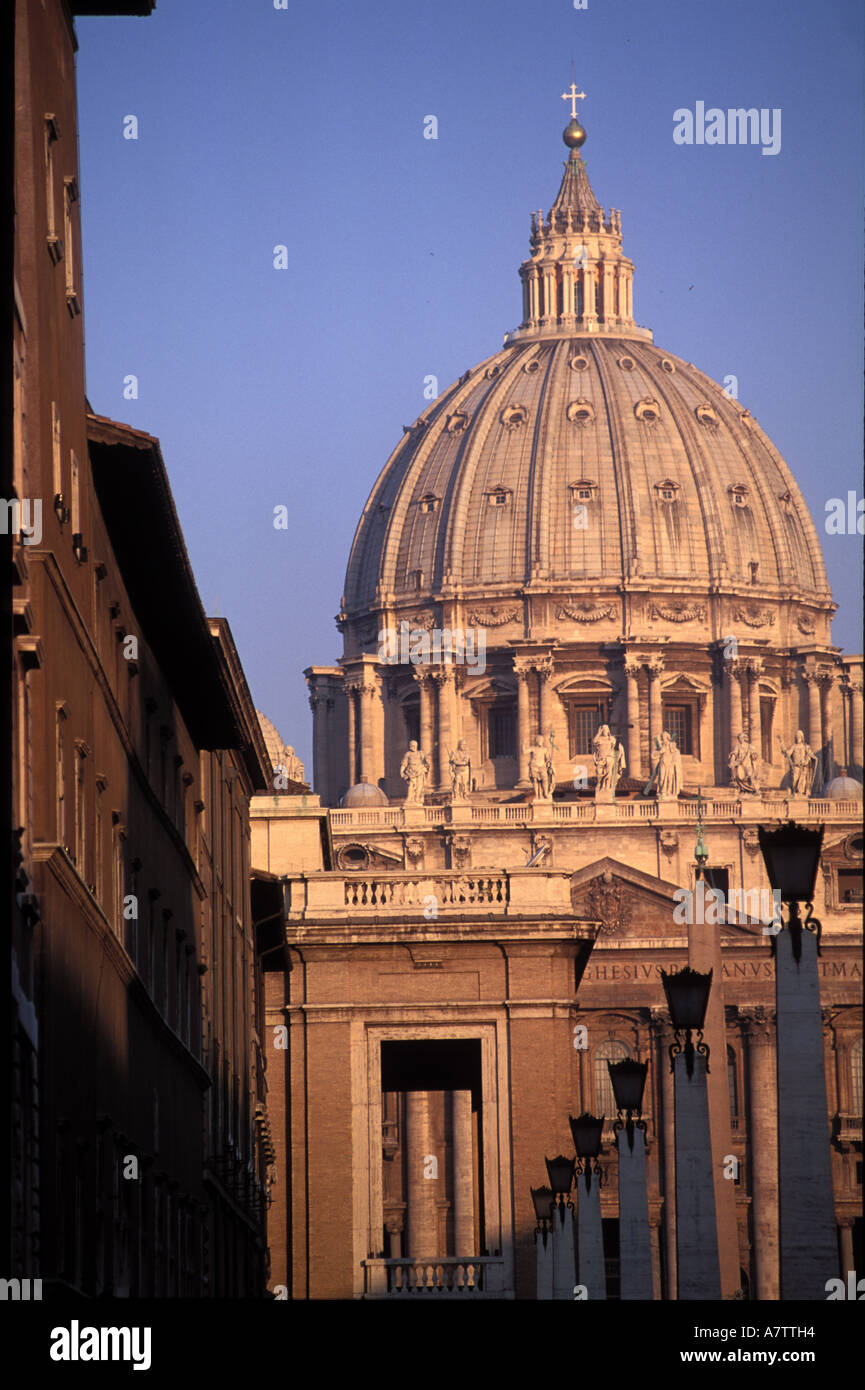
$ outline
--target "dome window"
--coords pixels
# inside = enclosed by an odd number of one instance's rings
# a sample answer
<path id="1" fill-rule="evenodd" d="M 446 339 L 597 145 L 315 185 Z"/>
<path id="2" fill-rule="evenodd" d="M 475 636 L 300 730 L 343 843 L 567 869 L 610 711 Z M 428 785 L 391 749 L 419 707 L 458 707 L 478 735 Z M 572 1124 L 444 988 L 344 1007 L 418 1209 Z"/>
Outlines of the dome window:
<path id="1" fill-rule="evenodd" d="M 409 577 L 411 587 L 416 591 L 422 590 L 424 586 L 424 572 L 420 569 L 411 570 Z"/>
<path id="2" fill-rule="evenodd" d="M 670 479 L 666 479 L 654 485 L 657 500 L 668 504 L 678 502 L 680 489 L 678 483 Z"/>
<path id="3" fill-rule="evenodd" d="M 511 500 L 512 495 L 511 490 L 502 486 L 498 486 L 487 493 L 488 502 L 491 507 L 505 507 L 509 505 Z"/>
<path id="4" fill-rule="evenodd" d="M 740 508 L 744 508 L 748 506 L 749 490 L 744 484 L 731 485 L 728 490 L 733 506 Z"/>
<path id="5" fill-rule="evenodd" d="M 584 427 L 592 423 L 595 418 L 595 411 L 593 405 L 584 398 L 579 398 L 567 405 L 566 412 L 567 419 L 579 426 Z"/>
<path id="6" fill-rule="evenodd" d="M 501 421 L 504 427 L 509 431 L 513 431 L 521 427 L 527 423 L 528 419 L 528 412 L 525 406 L 520 404 L 513 404 L 504 408 L 501 414 Z"/>
<path id="7" fill-rule="evenodd" d="M 534 357 L 524 364 L 523 370 L 528 374 L 533 374 L 539 370 L 539 361 Z"/>
<path id="8" fill-rule="evenodd" d="M 661 364 L 662 369 L 669 374 L 673 374 L 675 371 L 675 365 L 670 359 L 666 357 L 662 359 Z"/>
<path id="9" fill-rule="evenodd" d="M 621 369 L 625 371 L 633 371 L 636 365 L 634 359 L 629 356 L 624 356 L 618 359 L 618 363 Z"/>
<path id="10" fill-rule="evenodd" d="M 577 354 L 570 359 L 569 365 L 571 369 L 582 372 L 587 370 L 589 366 L 589 361 L 583 354 Z"/>
<path id="11" fill-rule="evenodd" d="M 493 363 L 487 370 L 485 374 L 486 378 L 491 380 L 496 378 L 500 373 L 502 369 L 501 364 Z"/>
<path id="12" fill-rule="evenodd" d="M 647 424 L 653 424 L 657 422 L 660 417 L 660 406 L 658 402 L 652 398 L 644 398 L 637 402 L 634 408 L 635 417 L 642 423 Z"/>
<path id="13" fill-rule="evenodd" d="M 790 491 L 786 491 L 778 496 L 783 510 L 786 514 L 793 514 L 794 510 L 792 493 Z"/>
<path id="14" fill-rule="evenodd" d="M 585 479 L 581 479 L 568 485 L 572 502 L 587 502 L 594 501 L 597 493 L 597 483 Z"/>
<path id="15" fill-rule="evenodd" d="M 469 417 L 467 413 L 463 411 L 459 411 L 447 417 L 446 430 L 453 434 L 459 434 L 465 431 L 468 426 L 469 421 Z"/>
<path id="16" fill-rule="evenodd" d="M 426 493 L 419 501 L 419 509 L 422 514 L 428 514 L 435 513 L 438 508 L 440 499 L 432 493 Z"/>
<path id="17" fill-rule="evenodd" d="M 695 408 L 695 414 L 698 421 L 702 426 L 711 430 L 717 430 L 718 424 L 718 417 L 714 409 L 706 403 L 702 403 Z"/>

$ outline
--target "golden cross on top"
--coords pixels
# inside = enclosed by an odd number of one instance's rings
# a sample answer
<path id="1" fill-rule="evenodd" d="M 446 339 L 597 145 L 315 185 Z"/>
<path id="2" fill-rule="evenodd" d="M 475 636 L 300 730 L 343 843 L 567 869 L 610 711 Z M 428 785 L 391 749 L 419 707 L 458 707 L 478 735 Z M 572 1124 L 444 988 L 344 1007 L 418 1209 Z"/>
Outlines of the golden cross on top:
<path id="1" fill-rule="evenodd" d="M 572 108 L 572 119 L 576 119 L 577 115 L 576 108 L 576 101 L 585 98 L 585 93 L 577 89 L 576 84 L 572 81 L 569 92 L 562 93 L 562 100 L 570 100 Z"/>

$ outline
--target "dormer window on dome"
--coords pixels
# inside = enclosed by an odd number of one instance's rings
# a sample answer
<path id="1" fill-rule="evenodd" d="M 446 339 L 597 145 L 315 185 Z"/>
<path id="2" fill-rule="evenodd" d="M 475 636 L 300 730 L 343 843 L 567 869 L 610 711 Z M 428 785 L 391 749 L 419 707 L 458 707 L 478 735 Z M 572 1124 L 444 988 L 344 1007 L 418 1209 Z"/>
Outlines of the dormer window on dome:
<path id="1" fill-rule="evenodd" d="M 421 497 L 418 504 L 421 514 L 428 514 L 435 513 L 438 508 L 440 500 L 434 493 L 427 493 Z"/>
<path id="2" fill-rule="evenodd" d="M 584 479 L 580 479 L 569 484 L 569 490 L 572 502 L 590 502 L 594 501 L 597 495 L 598 486 L 596 482 Z"/>
<path id="3" fill-rule="evenodd" d="M 675 481 L 670 479 L 666 479 L 654 485 L 654 490 L 658 501 L 665 503 L 674 503 L 678 501 L 680 492 L 679 484 Z"/>
<path id="4" fill-rule="evenodd" d="M 486 495 L 488 500 L 488 504 L 493 507 L 505 507 L 509 506 L 512 498 L 512 490 L 500 485 L 490 490 Z"/>
<path id="5" fill-rule="evenodd" d="M 698 421 L 704 427 L 712 430 L 716 430 L 718 426 L 718 416 L 714 409 L 707 403 L 701 403 L 695 409 L 695 414 Z"/>
<path id="6" fill-rule="evenodd" d="M 660 406 L 658 402 L 652 398 L 647 397 L 637 402 L 634 408 L 635 417 L 642 423 L 647 424 L 653 424 L 657 422 L 660 417 Z"/>
<path id="7" fill-rule="evenodd" d="M 595 418 L 595 410 L 593 405 L 584 398 L 579 398 L 567 405 L 566 412 L 567 419 L 577 425 L 583 427 L 592 423 Z"/>
<path id="8" fill-rule="evenodd" d="M 747 486 L 743 484 L 730 485 L 728 489 L 732 504 L 737 507 L 744 508 L 748 506 L 749 490 Z"/>
<path id="9" fill-rule="evenodd" d="M 505 407 L 501 413 L 501 421 L 505 429 L 512 431 L 521 427 L 527 423 L 528 419 L 528 410 L 523 404 L 512 404 Z"/>

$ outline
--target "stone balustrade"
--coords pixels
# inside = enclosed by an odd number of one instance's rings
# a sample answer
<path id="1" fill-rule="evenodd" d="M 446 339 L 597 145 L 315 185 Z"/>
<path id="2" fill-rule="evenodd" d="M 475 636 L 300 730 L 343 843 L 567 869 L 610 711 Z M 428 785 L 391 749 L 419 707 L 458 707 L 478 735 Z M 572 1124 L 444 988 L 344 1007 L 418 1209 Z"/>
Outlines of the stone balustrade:
<path id="1" fill-rule="evenodd" d="M 501 1298 L 514 1297 L 504 1287 L 504 1259 L 495 1257 L 480 1257 L 470 1259 L 460 1258 L 410 1259 L 368 1259 L 363 1262 L 365 1274 L 365 1298 L 398 1297 L 431 1297 L 439 1299 L 470 1298 Z"/>
<path id="2" fill-rule="evenodd" d="M 317 872 L 288 878 L 289 921 L 328 919 L 358 914 L 385 915 L 397 913 L 435 918 L 447 913 L 546 916 L 572 917 L 569 871 L 548 871 L 540 875 L 533 869 L 440 871 L 433 874 L 389 872 L 369 873 Z"/>

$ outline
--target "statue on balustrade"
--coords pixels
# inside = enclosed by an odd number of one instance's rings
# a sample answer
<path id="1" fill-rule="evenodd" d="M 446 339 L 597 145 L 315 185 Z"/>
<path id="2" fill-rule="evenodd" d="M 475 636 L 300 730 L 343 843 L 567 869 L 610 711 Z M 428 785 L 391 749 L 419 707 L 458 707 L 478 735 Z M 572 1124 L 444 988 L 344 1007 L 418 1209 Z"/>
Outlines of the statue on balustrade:
<path id="1" fill-rule="evenodd" d="M 609 726 L 605 723 L 598 730 L 593 741 L 594 758 L 596 775 L 596 784 L 595 797 L 596 801 L 611 801 L 615 796 L 616 788 L 625 768 L 625 752 L 620 740 L 611 734 Z"/>
<path id="2" fill-rule="evenodd" d="M 298 783 L 303 784 L 305 780 L 305 771 L 303 762 L 296 756 L 292 746 L 284 746 L 278 763 L 274 768 L 274 790 L 279 791 L 287 791 L 290 783 Z"/>
<path id="3" fill-rule="evenodd" d="M 793 743 L 788 748 L 784 748 L 782 739 L 778 735 L 778 741 L 783 755 L 787 761 L 791 779 L 791 789 L 794 796 L 806 797 L 811 794 L 817 761 L 817 757 L 805 740 L 804 732 L 798 729 Z"/>
<path id="4" fill-rule="evenodd" d="M 462 800 L 466 798 L 470 789 L 471 781 L 471 765 L 470 756 L 466 747 L 465 740 L 459 739 L 456 750 L 450 751 L 449 758 L 453 800 Z"/>
<path id="5" fill-rule="evenodd" d="M 400 766 L 400 777 L 407 783 L 406 802 L 414 804 L 423 804 L 424 792 L 429 769 L 429 762 L 425 753 L 419 749 L 417 741 L 411 740 Z"/>
<path id="6" fill-rule="evenodd" d="M 663 731 L 656 741 L 657 759 L 653 777 L 656 783 L 656 793 L 659 800 L 676 800 L 682 788 L 681 754 L 675 741 L 667 731 Z"/>
<path id="7" fill-rule="evenodd" d="M 728 761 L 731 773 L 731 784 L 742 792 L 753 794 L 759 792 L 759 766 L 757 750 L 749 741 L 745 733 L 740 731 Z"/>
<path id="8" fill-rule="evenodd" d="M 547 800 L 552 798 L 553 791 L 555 784 L 555 770 L 552 757 L 552 751 L 548 748 L 542 735 L 538 734 L 528 752 L 528 771 L 533 790 L 536 797 Z"/>

